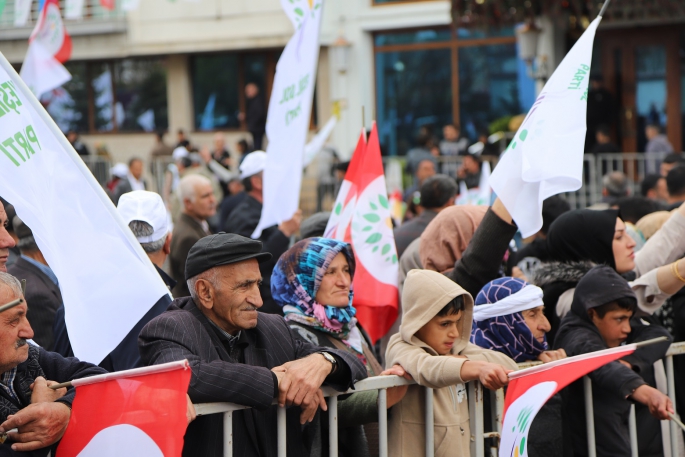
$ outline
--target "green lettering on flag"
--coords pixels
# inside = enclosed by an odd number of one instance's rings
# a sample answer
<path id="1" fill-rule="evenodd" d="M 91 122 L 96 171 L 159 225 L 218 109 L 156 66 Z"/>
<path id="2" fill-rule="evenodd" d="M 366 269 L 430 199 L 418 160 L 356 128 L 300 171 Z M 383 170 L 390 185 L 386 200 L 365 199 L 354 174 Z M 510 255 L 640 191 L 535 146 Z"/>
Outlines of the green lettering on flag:
<path id="1" fill-rule="evenodd" d="M 0 0 L 0 16 L 1 16 L 4 10 L 6 2 L 6 0 Z"/>

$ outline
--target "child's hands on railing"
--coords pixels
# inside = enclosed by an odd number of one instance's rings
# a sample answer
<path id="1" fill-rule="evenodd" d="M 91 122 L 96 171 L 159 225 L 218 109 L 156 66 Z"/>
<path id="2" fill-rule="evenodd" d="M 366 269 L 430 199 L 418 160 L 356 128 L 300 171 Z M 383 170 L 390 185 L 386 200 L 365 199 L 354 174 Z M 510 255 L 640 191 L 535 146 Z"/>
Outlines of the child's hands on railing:
<path id="1" fill-rule="evenodd" d="M 500 365 L 491 362 L 467 360 L 463 364 L 461 368 L 461 378 L 466 382 L 474 380 L 478 380 L 487 388 L 491 390 L 497 390 L 508 384 L 508 374 L 514 370 L 508 370 Z"/>
<path id="2" fill-rule="evenodd" d="M 388 409 L 396 404 L 402 400 L 405 395 L 407 391 L 409 386 L 405 385 L 406 386 L 400 386 L 392 387 L 387 389 L 387 407 Z M 379 374 L 383 376 L 388 375 L 394 375 L 398 376 L 403 377 L 408 380 L 413 381 L 413 377 L 408 373 L 399 365 L 397 364 Z"/>

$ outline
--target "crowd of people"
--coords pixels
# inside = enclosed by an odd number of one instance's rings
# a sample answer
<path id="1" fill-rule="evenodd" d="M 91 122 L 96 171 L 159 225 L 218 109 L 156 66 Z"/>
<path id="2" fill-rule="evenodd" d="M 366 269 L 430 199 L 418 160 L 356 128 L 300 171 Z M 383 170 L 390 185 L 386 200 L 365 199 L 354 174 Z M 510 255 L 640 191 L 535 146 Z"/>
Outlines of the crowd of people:
<path id="1" fill-rule="evenodd" d="M 673 405 L 666 394 L 662 360 L 671 342 L 685 340 L 685 214 L 685 160 L 675 153 L 661 158 L 657 173 L 644 177 L 640 196 L 632 196 L 626 175 L 612 171 L 604 177 L 603 202 L 588 209 L 573 209 L 558 195 L 543 203 L 543 226 L 537 235 L 522 241 L 512 217 L 498 198 L 489 206 L 454 205 L 459 189 L 454 175 L 439 173 L 431 150 L 410 152 L 408 164 L 418 180 L 407 196 L 413 204 L 409 218 L 393 230 L 399 259 L 399 310 L 396 323 L 380 341 L 372 341 L 356 317 L 353 282 L 357 266 L 351 245 L 322 236 L 330 213 L 318 213 L 304 220 L 299 209 L 290 219 L 263 231 L 259 239 L 250 238 L 261 217 L 266 152 L 245 150 L 241 161 L 233 161 L 219 133 L 213 147 L 195 151 L 180 134 L 178 146 L 164 150 L 161 136 L 158 155 L 173 154 L 163 195 L 147 191 L 142 160 L 133 158 L 106 190 L 169 290 L 99 365 L 73 358 L 58 276 L 51 269 L 32 233 L 8 202 L 0 202 L 0 305 L 22 297 L 26 302 L 0 314 L 0 433 L 8 432 L 8 441 L 0 445 L 0 455 L 49 455 L 65 432 L 75 394 L 73 388 L 50 389 L 53 384 L 96 374 L 187 359 L 191 368 L 184 456 L 222 456 L 224 425 L 220 416 L 195 416 L 193 403 L 231 402 L 251 407 L 233 415 L 233 453 L 242 456 L 276 455 L 276 406 L 287 406 L 287 444 L 289 456 L 328 455 L 328 427 L 339 426 L 339 456 L 376 456 L 378 393 L 358 392 L 340 399 L 337 425 L 328 423 L 322 385 L 344 392 L 366 377 L 394 374 L 414 380 L 417 384 L 388 389 L 390 455 L 420 456 L 425 448 L 422 386 L 435 389 L 435 456 L 468 455 L 471 437 L 465 384 L 476 379 L 493 391 L 507 386 L 508 374 L 525 361 L 547 362 L 662 336 L 665 342 L 644 347 L 591 373 L 598 456 L 631 456 L 628 421 L 631 404 L 636 404 L 639 456 L 662 456 L 670 440 L 660 422 L 677 410 L 685 411 L 685 383 L 676 384 L 678 405 Z M 528 456 L 587 456 L 583 385 L 579 380 L 551 399 L 533 422 L 527 445 Z M 455 174 L 476 174 L 480 163 L 476 154 L 470 154 L 457 126 L 447 126 L 438 149 L 474 159 Z M 685 376 L 685 364 L 676 359 L 676 378 Z"/>

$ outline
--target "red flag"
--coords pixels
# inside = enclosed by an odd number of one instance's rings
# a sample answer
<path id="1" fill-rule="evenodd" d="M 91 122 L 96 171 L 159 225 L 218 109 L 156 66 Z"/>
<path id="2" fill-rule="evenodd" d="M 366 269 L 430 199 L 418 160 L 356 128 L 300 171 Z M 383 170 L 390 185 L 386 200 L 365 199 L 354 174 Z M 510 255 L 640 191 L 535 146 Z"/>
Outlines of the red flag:
<path id="1" fill-rule="evenodd" d="M 502 436 L 499 453 L 499 457 L 518 457 L 526 455 L 526 445 L 528 432 L 535 416 L 546 402 L 550 398 L 562 389 L 583 376 L 609 363 L 634 352 L 637 347 L 636 343 L 610 349 L 593 352 L 563 359 L 515 372 L 509 374 L 509 382 L 506 393 L 502 431 Z M 583 401 L 582 397 L 576 401 Z"/>
<path id="2" fill-rule="evenodd" d="M 100 3 L 102 7 L 110 11 L 114 10 L 115 6 L 115 0 L 100 0 Z"/>
<path id="3" fill-rule="evenodd" d="M 353 285 L 354 289 L 354 305 L 357 310 L 357 318 L 372 340 L 376 341 L 388 331 L 397 317 L 398 303 L 398 290 L 397 286 L 398 264 L 379 142 L 376 124 L 374 123 L 367 145 L 362 133 L 334 206 L 334 210 L 325 231 L 326 236 L 351 242 L 355 255 L 357 266 Z"/>
<path id="4" fill-rule="evenodd" d="M 44 4 L 37 23 L 29 38 L 29 42 L 38 41 L 45 49 L 52 56 L 61 63 L 63 63 L 70 59 L 72 50 L 72 41 L 63 23 L 60 11 L 58 0 L 45 0 Z"/>
<path id="5" fill-rule="evenodd" d="M 124 455 L 128 457 L 181 457 L 187 422 L 186 414 L 187 404 L 186 395 L 191 375 L 188 361 L 175 362 L 80 379 L 72 382 L 76 389 L 76 395 L 69 424 L 57 450 L 56 457 L 111 457 Z"/>

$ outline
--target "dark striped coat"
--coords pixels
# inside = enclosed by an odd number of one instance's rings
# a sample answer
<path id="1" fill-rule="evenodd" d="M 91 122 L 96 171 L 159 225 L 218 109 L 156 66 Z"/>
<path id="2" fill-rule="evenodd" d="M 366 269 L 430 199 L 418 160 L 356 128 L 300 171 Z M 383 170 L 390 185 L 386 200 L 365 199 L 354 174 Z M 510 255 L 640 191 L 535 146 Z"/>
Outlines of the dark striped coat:
<path id="1" fill-rule="evenodd" d="M 154 319 L 143 328 L 139 338 L 139 347 L 143 364 L 150 365 L 188 359 L 192 370 L 189 395 L 193 403 L 214 402 L 231 402 L 255 408 L 233 413 L 233 456 L 276 456 L 276 406 L 271 406 L 277 387 L 276 377 L 269 369 L 320 351 L 321 348 L 300 340 L 291 331 L 281 316 L 260 313 L 257 328 L 242 331 L 237 345 L 241 346 L 243 363 L 231 357 L 222 338 L 209 321 L 199 310 L 190 297 L 174 300 L 168 311 Z M 185 436 L 184 456 L 222 456 L 223 445 L 222 414 L 200 417 L 190 424 Z M 289 457 L 307 456 L 314 436 L 310 429 L 299 424 L 300 408 L 292 407 L 287 410 L 287 441 Z M 347 364 L 327 379 L 327 384 L 341 391 L 348 389 L 357 381 L 366 377 L 366 370 L 356 357 L 342 351 L 325 348 Z"/>

